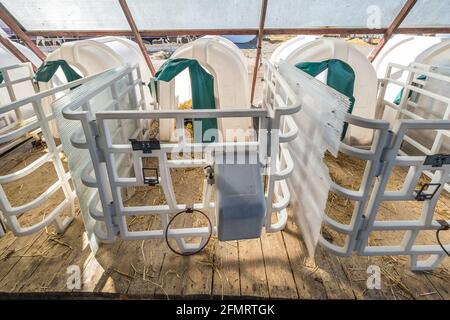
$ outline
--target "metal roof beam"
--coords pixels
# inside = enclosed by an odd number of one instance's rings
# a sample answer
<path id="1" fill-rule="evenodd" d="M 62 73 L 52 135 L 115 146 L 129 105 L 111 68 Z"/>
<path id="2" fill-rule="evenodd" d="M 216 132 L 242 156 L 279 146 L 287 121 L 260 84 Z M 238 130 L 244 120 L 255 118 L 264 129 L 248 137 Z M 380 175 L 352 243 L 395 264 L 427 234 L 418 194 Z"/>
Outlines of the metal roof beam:
<path id="1" fill-rule="evenodd" d="M 30 62 L 33 69 L 36 72 L 37 69 L 35 65 L 33 65 L 29 59 L 12 43 L 12 41 L 7 38 L 0 36 L 0 44 L 2 45 L 17 58 L 20 62 L 24 63 L 26 62 Z"/>
<path id="2" fill-rule="evenodd" d="M 258 33 L 257 40 L 257 44 L 255 62 L 253 73 L 252 85 L 251 90 L 251 104 L 253 104 L 257 75 L 260 62 L 260 58 L 262 47 L 262 42 L 264 34 L 264 28 L 267 9 L 268 0 L 260 0 L 262 1 L 261 5 L 260 18 Z"/>
<path id="3" fill-rule="evenodd" d="M 142 54 L 143 54 L 147 65 L 150 70 L 151 74 L 154 76 L 156 72 L 151 60 L 138 29 L 130 10 L 127 4 L 126 0 L 119 0 L 119 2 L 125 15 L 132 32 L 133 35 L 141 50 Z"/>
<path id="4" fill-rule="evenodd" d="M 283 34 L 316 35 L 342 35 L 365 34 L 384 34 L 388 28 L 367 29 L 369 28 L 341 28 L 325 27 L 323 28 L 288 28 L 282 29 L 278 28 L 264 29 L 264 34 L 269 35 Z M 139 34 L 144 37 L 195 35 L 258 35 L 258 29 L 184 29 L 182 30 L 140 30 Z M 25 33 L 30 36 L 42 36 L 55 37 L 59 36 L 72 37 L 116 36 L 134 36 L 133 32 L 128 30 L 32 30 Z M 400 27 L 393 33 L 418 34 L 450 33 L 450 27 Z"/>
<path id="5" fill-rule="evenodd" d="M 407 16 L 408 14 L 414 6 L 418 0 L 408 0 L 395 18 L 385 32 L 383 37 L 377 45 L 371 52 L 367 58 L 372 62 L 377 56 L 381 51 L 387 42 L 396 31 Z"/>
<path id="6" fill-rule="evenodd" d="M 42 62 L 45 60 L 46 56 L 37 46 L 30 38 L 22 29 L 16 21 L 8 12 L 4 6 L 0 4 L 0 19 L 14 32 L 16 36 L 24 42 Z"/>

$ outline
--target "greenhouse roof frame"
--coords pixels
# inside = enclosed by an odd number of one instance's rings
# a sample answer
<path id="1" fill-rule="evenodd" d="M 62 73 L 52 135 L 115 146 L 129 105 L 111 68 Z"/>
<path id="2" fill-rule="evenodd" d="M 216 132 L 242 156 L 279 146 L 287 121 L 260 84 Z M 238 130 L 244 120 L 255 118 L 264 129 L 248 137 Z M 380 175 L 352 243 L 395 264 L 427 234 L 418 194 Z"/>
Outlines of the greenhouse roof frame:
<path id="1" fill-rule="evenodd" d="M 143 42 L 142 37 L 190 35 L 257 35 L 257 52 L 254 70 L 255 75 L 259 67 L 262 37 L 268 34 L 336 35 L 369 34 L 383 34 L 383 38 L 370 54 L 369 59 L 373 60 L 393 34 L 398 33 L 417 34 L 450 33 L 450 6 L 450 0 L 439 1 L 438 6 L 445 8 L 439 10 L 438 18 L 448 9 L 449 18 L 444 14 L 444 23 L 431 17 L 426 26 L 401 26 L 419 1 L 422 11 L 430 4 L 429 0 L 379 0 L 374 6 L 370 0 L 364 8 L 364 1 L 347 0 L 335 3 L 344 6 L 345 4 L 359 10 L 364 9 L 367 15 L 380 15 L 383 9 L 387 18 L 379 16 L 379 22 L 370 26 L 368 17 L 365 26 L 343 25 L 346 16 L 335 19 L 334 16 L 340 16 L 332 5 L 332 1 L 315 0 L 306 3 L 329 14 L 326 21 L 338 21 L 335 26 L 324 25 L 303 27 L 297 25 L 303 22 L 301 18 L 294 17 L 294 26 L 284 21 L 283 10 L 287 10 L 292 19 L 291 8 L 285 9 L 287 5 L 300 5 L 306 1 L 275 0 L 215 1 L 211 7 L 221 7 L 217 10 L 231 7 L 241 9 L 241 12 L 231 12 L 231 20 L 236 16 L 247 24 L 239 28 L 228 21 L 225 13 L 219 24 L 229 23 L 229 27 L 215 28 L 190 28 L 199 23 L 191 16 L 187 16 L 188 26 L 183 25 L 186 15 L 183 11 L 171 12 L 162 18 L 169 20 L 172 15 L 181 15 L 180 22 L 172 20 L 173 24 L 181 24 L 181 26 L 170 28 L 150 28 L 139 27 L 139 22 L 135 16 L 140 19 L 141 24 L 148 23 L 145 16 L 146 10 L 160 11 L 172 6 L 177 9 L 181 6 L 186 12 L 186 3 L 181 0 L 103 0 L 93 3 L 86 0 L 39 1 L 35 0 L 0 0 L 0 18 L 40 59 L 45 59 L 45 55 L 33 42 L 30 37 L 37 36 L 60 37 L 128 36 L 135 38 L 146 59 L 150 71 L 154 74 L 155 70 Z M 38 22 L 43 25 L 50 23 L 45 20 L 45 14 L 52 16 L 51 11 L 65 6 L 70 7 L 80 21 L 74 21 L 83 27 L 78 29 L 46 28 L 26 28 L 27 25 L 32 26 Z M 97 10 L 102 6 L 108 10 L 109 23 L 116 22 L 124 27 L 119 29 L 100 27 L 96 29 L 84 28 L 82 11 L 89 12 L 89 8 L 82 7 L 94 6 Z M 278 20 L 272 17 L 272 26 L 266 26 L 266 12 L 271 13 L 271 3 L 275 7 L 274 11 L 278 13 Z M 204 8 L 209 0 L 194 0 L 188 6 Z M 256 13 L 248 7 L 260 3 L 258 11 L 259 19 L 255 18 Z M 252 98 L 254 89 L 256 77 L 252 78 Z M 99 21 L 103 18 L 94 16 L 87 24 L 92 23 L 92 19 Z M 260 27 L 248 27 L 257 20 Z M 26 10 L 35 10 L 32 15 L 26 15 Z M 70 14 L 62 19 L 64 28 L 67 24 L 65 20 Z M 315 10 L 304 6 L 301 11 Z M 160 19 L 159 23 L 169 25 L 167 21 Z M 309 24 L 318 24 L 314 18 Z M 276 28 L 276 23 L 286 25 Z M 416 12 L 416 16 L 422 17 L 421 12 Z M 356 20 L 364 18 L 353 15 Z M 319 12 L 319 20 L 324 19 Z M 381 26 L 382 18 L 385 25 Z M 209 19 L 203 15 L 204 20 Z M 18 17 L 22 14 L 24 18 Z M 292 12 L 296 12 L 294 7 Z"/>
<path id="2" fill-rule="evenodd" d="M 263 26 L 264 34 L 294 34 L 317 35 L 329 34 L 334 35 L 367 34 L 383 34 L 390 30 L 391 24 L 400 15 L 404 14 L 401 21 L 410 13 L 413 6 L 420 1 L 396 0 L 400 7 L 399 12 L 382 13 L 384 15 L 395 18 L 383 25 L 375 25 L 369 26 L 367 21 L 366 26 L 338 25 L 325 24 L 318 26 L 300 26 L 302 22 L 300 17 L 295 28 L 291 25 L 283 27 Z M 128 28 L 101 28 L 96 29 L 84 28 L 75 29 L 67 28 L 26 28 L 27 20 L 23 21 L 14 13 L 33 3 L 51 3 L 56 1 L 34 1 L 0 0 L 0 10 L 13 19 L 25 34 L 29 36 L 99 36 L 103 35 L 124 36 L 134 36 L 134 32 L 125 19 L 124 20 Z M 248 26 L 237 27 L 230 24 L 230 27 L 216 28 L 193 28 L 188 27 L 176 28 L 143 28 L 136 22 L 136 28 L 141 36 L 147 37 L 158 36 L 199 35 L 258 35 L 259 29 L 256 23 L 253 28 Z M 439 24 L 428 24 L 424 26 L 403 26 L 399 24 L 393 33 L 450 33 L 450 12 L 449 17 L 445 16 L 445 25 Z M 266 0 L 242 0 L 240 1 L 260 3 L 260 8 L 255 8 L 257 13 L 251 13 L 260 17 L 261 10 L 265 7 L 261 4 Z M 95 2 L 112 2 L 134 4 L 139 0 L 104 0 Z M 269 5 L 267 9 L 269 15 L 272 3 L 286 3 L 291 0 L 268 0 Z M 132 17 L 134 21 L 138 21 L 133 16 L 133 10 L 129 10 L 123 17 L 125 18 Z M 442 0 L 444 8 L 450 9 L 450 0 Z M 45 19 L 44 15 L 39 12 L 43 11 L 38 9 L 36 20 Z M 152 2 L 160 2 L 157 0 L 145 1 L 145 7 L 151 7 Z M 343 2 L 355 5 L 362 1 L 347 0 Z M 87 2 L 82 0 L 58 1 L 62 3 L 73 2 Z M 311 4 L 323 2 L 322 0 L 311 0 Z M 407 12 L 401 12 L 406 6 L 411 6 Z M 195 0 L 195 2 L 204 2 L 209 0 Z M 119 5 L 117 10 L 125 11 Z M 19 3 L 15 8 L 11 3 Z M 335 12 L 331 12 L 329 17 L 330 19 Z M 379 4 L 387 1 L 379 0 Z M 425 3 L 430 0 L 420 0 Z M 21 7 L 20 3 L 27 3 Z M 258 18 L 257 24 L 261 25 Z M 166 0 L 171 1 L 178 2 L 173 0 Z M 237 1 L 229 1 L 232 3 Z"/>

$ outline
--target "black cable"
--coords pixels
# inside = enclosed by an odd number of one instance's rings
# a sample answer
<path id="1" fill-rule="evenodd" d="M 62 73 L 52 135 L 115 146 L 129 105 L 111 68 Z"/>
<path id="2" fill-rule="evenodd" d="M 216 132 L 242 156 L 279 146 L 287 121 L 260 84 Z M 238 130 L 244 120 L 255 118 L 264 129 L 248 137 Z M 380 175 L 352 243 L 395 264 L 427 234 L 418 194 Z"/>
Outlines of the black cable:
<path id="1" fill-rule="evenodd" d="M 446 230 L 450 230 L 450 225 L 444 220 L 438 220 L 437 222 L 441 224 L 441 226 L 436 232 L 436 238 L 438 243 L 441 247 L 443 251 L 448 255 L 446 256 L 450 256 L 450 254 L 445 248 L 440 239 L 439 234 L 442 231 Z"/>
<path id="2" fill-rule="evenodd" d="M 179 212 L 172 217 L 169 221 L 166 227 L 165 232 L 165 238 L 167 245 L 171 251 L 175 253 L 176 254 L 183 256 L 190 256 L 195 254 L 201 251 L 206 247 L 209 242 L 212 235 L 212 223 L 210 219 L 207 214 L 202 211 L 198 210 L 199 209 L 186 208 L 186 209 Z M 208 238 L 203 246 L 199 248 L 199 249 L 195 251 L 182 253 L 177 251 L 170 245 L 168 235 L 169 228 L 171 224 L 176 218 L 178 216 L 184 213 L 195 213 L 193 212 L 197 212 L 201 214 L 206 218 L 208 222 L 209 232 Z"/>

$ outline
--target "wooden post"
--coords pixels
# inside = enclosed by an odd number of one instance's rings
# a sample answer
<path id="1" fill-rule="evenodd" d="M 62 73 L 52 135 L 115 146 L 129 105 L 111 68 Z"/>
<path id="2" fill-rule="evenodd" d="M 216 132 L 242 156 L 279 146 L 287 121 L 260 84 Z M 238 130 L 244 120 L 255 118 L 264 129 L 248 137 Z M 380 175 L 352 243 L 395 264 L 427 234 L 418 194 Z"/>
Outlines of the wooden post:
<path id="1" fill-rule="evenodd" d="M 21 28 L 14 19 L 7 11 L 2 5 L 0 8 L 0 20 L 1 20 L 15 33 L 17 37 L 23 41 L 33 52 L 39 59 L 43 61 L 45 60 L 46 56 L 37 46 L 30 38 Z"/>
<path id="2" fill-rule="evenodd" d="M 251 92 L 251 104 L 253 104 L 255 89 L 258 69 L 259 67 L 261 51 L 262 47 L 262 43 L 264 32 L 265 19 L 266 15 L 268 0 L 262 0 L 262 3 L 260 15 L 260 20 L 257 39 L 257 48 L 254 68 L 253 73 L 252 85 Z"/>
<path id="3" fill-rule="evenodd" d="M 37 69 L 35 65 L 29 60 L 28 59 L 10 40 L 1 36 L 0 37 L 0 44 L 1 44 L 10 52 L 21 62 L 23 63 L 28 62 L 30 62 L 35 73 Z"/>
<path id="4" fill-rule="evenodd" d="M 387 42 L 396 31 L 400 25 L 414 6 L 418 0 L 408 0 L 405 4 L 386 31 L 383 36 L 383 37 L 377 45 L 371 52 L 368 57 L 368 58 L 372 63 L 375 59 Z"/>
<path id="5" fill-rule="evenodd" d="M 147 50 L 145 46 L 141 36 L 127 4 L 126 0 L 119 0 L 119 2 L 125 15 L 134 37 L 139 46 L 152 75 L 154 76 L 156 72 L 149 55 L 148 56 Z"/>

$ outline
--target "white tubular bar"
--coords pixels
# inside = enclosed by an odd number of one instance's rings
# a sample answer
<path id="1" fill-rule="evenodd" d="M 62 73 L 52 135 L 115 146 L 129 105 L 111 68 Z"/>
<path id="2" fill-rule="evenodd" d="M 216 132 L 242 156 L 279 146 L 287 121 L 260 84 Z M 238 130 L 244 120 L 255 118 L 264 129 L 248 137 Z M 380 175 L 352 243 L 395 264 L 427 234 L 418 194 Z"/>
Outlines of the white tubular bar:
<path id="1" fill-rule="evenodd" d="M 52 211 L 49 215 L 45 216 L 45 218 L 39 222 L 29 227 L 22 227 L 19 222 L 16 215 L 10 216 L 8 220 L 8 224 L 11 225 L 15 235 L 18 236 L 26 236 L 38 231 L 47 226 L 51 223 L 55 221 L 55 220 L 70 203 L 69 201 L 65 200 L 54 209 Z M 62 224 L 63 228 L 67 227 L 71 220 L 65 220 Z"/>

